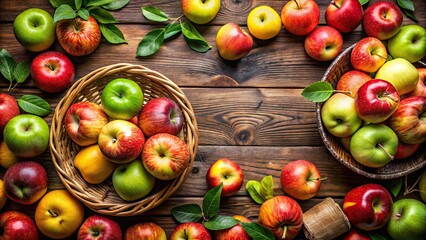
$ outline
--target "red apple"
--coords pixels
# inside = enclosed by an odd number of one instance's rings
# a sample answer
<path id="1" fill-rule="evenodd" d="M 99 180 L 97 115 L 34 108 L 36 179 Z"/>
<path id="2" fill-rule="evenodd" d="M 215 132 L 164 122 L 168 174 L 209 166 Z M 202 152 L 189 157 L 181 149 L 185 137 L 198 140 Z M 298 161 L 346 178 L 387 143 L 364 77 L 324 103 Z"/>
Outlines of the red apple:
<path id="1" fill-rule="evenodd" d="M 314 30 L 317 26 L 319 22 L 320 16 L 320 12 L 318 4 L 313 0 L 289 0 L 283 7 L 281 13 L 281 18 L 284 28 L 289 32 L 296 35 L 303 36 L 308 34 Z"/>
<path id="2" fill-rule="evenodd" d="M 142 152 L 142 158 L 143 164 L 147 171 L 156 178 L 163 180 L 169 180 L 178 177 L 188 166 L 190 158 L 188 146 L 183 140 L 176 136 L 166 133 L 160 133 L 148 138 Z"/>
<path id="3" fill-rule="evenodd" d="M 397 91 L 393 85 L 387 81 L 379 79 L 372 79 L 363 84 L 358 90 L 355 99 L 355 108 L 357 113 L 360 118 L 367 122 L 374 123 L 379 123 L 384 121 L 390 117 L 396 110 L 400 101 L 400 97 Z"/>
<path id="4" fill-rule="evenodd" d="M 258 216 L 258 223 L 271 230 L 277 239 L 281 239 L 288 240 L 294 239 L 298 234 L 302 228 L 303 224 L 303 213 L 301 208 L 299 204 L 293 199 L 289 197 L 285 196 L 275 196 L 263 202 L 260 208 Z"/>
<path id="5" fill-rule="evenodd" d="M 310 33 L 306 38 L 304 42 L 304 48 L 308 55 L 314 59 L 320 61 L 329 61 L 334 59 L 341 51 L 343 44 L 343 40 L 342 36 L 339 31 L 331 27 L 327 26 L 324 26 L 317 28 Z"/>
<path id="6" fill-rule="evenodd" d="M 9 240 L 16 239 L 16 240 L 20 239 L 31 240 L 39 240 L 39 235 L 38 230 L 33 220 L 27 215 L 21 212 L 17 211 L 10 210 L 0 214 L 0 239 Z"/>
<path id="7" fill-rule="evenodd" d="M 248 54 L 251 50 L 253 46 L 253 40 L 249 33 L 243 29 L 236 23 L 229 23 L 222 26 L 217 33 L 216 38 L 216 45 L 220 55 L 223 59 L 233 61 L 238 60 L 242 58 Z"/>
<path id="8" fill-rule="evenodd" d="M 408 94 L 410 96 L 419 96 L 426 97 L 426 68 L 417 68 L 417 69 L 419 73 L 419 79 L 417 83 L 416 87 L 413 91 Z"/>
<path id="9" fill-rule="evenodd" d="M 95 20 L 91 15 L 87 21 L 79 17 L 72 19 L 65 19 L 58 22 L 56 26 L 56 35 L 59 42 L 63 49 L 68 53 L 73 56 L 82 56 L 87 55 L 95 51 L 100 43 L 101 39 L 101 32 L 98 24 L 96 20 Z"/>
<path id="10" fill-rule="evenodd" d="M 243 228 L 239 222 L 238 224 L 230 228 L 223 230 L 219 230 L 215 231 L 215 240 L 250 240 L 252 239 Z M 235 215 L 232 217 L 242 222 L 248 223 L 251 222 L 249 219 L 244 216 L 240 215 Z"/>
<path id="11" fill-rule="evenodd" d="M 426 98 L 418 96 L 413 96 L 402 99 L 397 109 L 394 114 L 390 117 L 389 121 L 389 125 L 395 132 L 400 140 L 405 143 L 412 144 L 420 144 L 426 141 L 426 123 L 424 120 L 426 117 Z"/>
<path id="12" fill-rule="evenodd" d="M 78 231 L 77 238 L 79 240 L 122 240 L 122 232 L 120 226 L 117 221 L 102 215 L 96 214 L 90 216 L 83 222 Z"/>
<path id="13" fill-rule="evenodd" d="M 103 126 L 108 122 L 108 118 L 102 109 L 98 104 L 91 102 L 78 102 L 71 105 L 67 111 L 65 115 L 65 129 L 69 137 L 77 144 L 81 146 L 88 146 L 97 143 L 99 134 Z"/>
<path id="14" fill-rule="evenodd" d="M 171 234 L 170 240 L 211 240 L 212 238 L 210 233 L 201 223 L 193 222 L 185 222 L 187 223 L 182 223 L 177 226 L 173 231 Z"/>
<path id="15" fill-rule="evenodd" d="M 282 169 L 280 178 L 282 189 L 283 187 L 284 192 L 294 198 L 301 200 L 306 200 L 311 198 L 315 196 L 318 192 L 320 188 L 322 179 L 318 169 L 312 162 L 305 160 L 295 160 L 285 165 Z"/>
<path id="16" fill-rule="evenodd" d="M 384 226 L 389 219 L 393 202 L 389 191 L 384 187 L 378 184 L 372 183 L 368 183 L 354 188 L 347 192 L 343 201 L 343 211 L 352 225 L 366 231 L 370 231 L 378 229 Z"/>
<path id="17" fill-rule="evenodd" d="M 403 15 L 401 11 L 398 6 L 394 2 L 388 1 L 378 1 L 369 6 L 366 10 L 363 17 L 363 29 L 367 36 L 377 38 L 381 40 L 386 40 L 394 36 L 399 30 L 402 24 L 403 19 Z"/>
<path id="18" fill-rule="evenodd" d="M 401 141 L 398 141 L 398 146 L 397 151 L 395 154 L 395 159 L 403 159 L 411 157 L 417 150 L 420 146 L 422 144 L 408 144 Z"/>
<path id="19" fill-rule="evenodd" d="M 145 142 L 145 138 L 141 129 L 136 125 L 128 121 L 124 120 L 114 120 L 107 123 L 101 130 L 99 134 L 98 141 L 99 146 L 102 153 L 110 160 L 116 163 L 126 163 L 131 161 L 135 159 L 139 156 L 142 151 Z"/>
<path id="20" fill-rule="evenodd" d="M 355 228 L 351 228 L 351 230 L 346 234 L 345 235 L 343 240 L 371 240 L 371 239 L 368 235 L 364 234 L 361 230 Z"/>
<path id="21" fill-rule="evenodd" d="M 69 58 L 64 54 L 60 52 L 54 51 L 48 51 L 41 54 L 34 58 L 31 64 L 30 73 L 35 85 L 42 90 L 46 92 L 53 93 L 61 92 L 67 88 L 71 85 L 74 79 L 75 75 L 75 69 L 73 64 Z"/>
<path id="22" fill-rule="evenodd" d="M 327 7 L 325 13 L 325 19 L 327 24 L 332 27 L 343 33 L 348 33 L 356 29 L 361 23 L 363 16 L 363 9 L 361 3 L 357 0 L 331 0 L 330 4 Z"/>
<path id="23" fill-rule="evenodd" d="M 6 194 L 8 198 L 15 202 L 22 204 L 29 205 L 34 203 L 40 199 L 47 191 L 48 183 L 48 179 L 46 171 L 43 166 L 36 162 L 32 161 L 25 161 L 21 162 L 17 162 L 8 168 L 4 176 L 4 185 Z"/>
<path id="24" fill-rule="evenodd" d="M 138 124 L 142 130 L 145 136 L 149 137 L 154 135 L 158 133 L 168 133 L 173 135 L 177 135 L 181 131 L 183 124 L 183 117 L 182 112 L 179 106 L 172 100 L 168 98 L 162 97 L 160 98 L 154 98 L 148 101 L 144 106 L 141 111 L 139 115 L 139 119 Z"/>
<path id="25" fill-rule="evenodd" d="M 153 222 L 144 222 L 140 223 L 137 223 L 133 225 L 128 228 L 127 229 L 124 236 L 124 240 L 167 240 L 166 234 L 163 228 L 157 224 Z"/>
<path id="26" fill-rule="evenodd" d="M 387 50 L 385 46 L 379 39 L 371 37 L 366 37 L 357 42 L 353 48 L 351 52 L 350 60 L 352 65 L 355 69 L 369 73 L 375 72 L 386 62 L 387 56 Z"/>
<path id="27" fill-rule="evenodd" d="M 357 92 L 360 86 L 366 82 L 372 79 L 370 75 L 369 75 L 364 72 L 357 70 L 349 70 L 342 75 L 338 81 L 336 86 L 336 90 L 345 91 L 346 91 L 350 92 L 349 96 L 353 98 L 355 98 Z"/>
<path id="28" fill-rule="evenodd" d="M 3 131 L 6 124 L 9 120 L 16 116 L 20 114 L 20 110 L 17 102 L 14 97 L 8 94 L 4 93 L 0 93 L 0 136 L 3 135 Z"/>
<path id="29" fill-rule="evenodd" d="M 226 158 L 222 158 L 217 160 L 211 165 L 206 174 L 206 180 L 207 184 L 210 189 L 218 186 L 223 182 L 222 196 L 230 196 L 236 194 L 242 186 L 244 179 L 243 172 L 239 165 L 235 162 Z"/>

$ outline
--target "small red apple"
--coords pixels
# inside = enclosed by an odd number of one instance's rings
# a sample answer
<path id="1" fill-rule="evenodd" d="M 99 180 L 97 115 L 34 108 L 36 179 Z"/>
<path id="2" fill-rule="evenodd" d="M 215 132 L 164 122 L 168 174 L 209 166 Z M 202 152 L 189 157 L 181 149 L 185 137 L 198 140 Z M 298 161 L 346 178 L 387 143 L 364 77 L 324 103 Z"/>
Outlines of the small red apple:
<path id="1" fill-rule="evenodd" d="M 332 0 L 326 9 L 325 14 L 325 19 L 328 25 L 334 28 L 343 33 L 348 33 L 356 29 L 361 23 L 363 16 L 363 8 L 359 0 Z"/>
<path id="2" fill-rule="evenodd" d="M 389 1 L 378 1 L 369 6 L 366 10 L 363 17 L 363 29 L 366 34 L 371 37 L 375 37 L 381 40 L 385 40 L 390 38 L 394 36 L 399 30 L 402 24 L 403 19 L 403 15 L 397 4 L 393 2 Z"/>
<path id="3" fill-rule="evenodd" d="M 283 7 L 281 11 L 281 18 L 284 28 L 289 32 L 295 35 L 303 36 L 308 34 L 314 30 L 317 26 L 319 22 L 320 18 L 320 10 L 318 4 L 313 0 L 289 0 Z"/>
<path id="4" fill-rule="evenodd" d="M 387 58 L 387 50 L 385 46 L 379 39 L 372 37 L 366 37 L 357 42 L 353 48 L 351 52 L 350 59 L 352 66 L 357 70 L 363 71 L 369 73 L 377 72 L 378 69 L 386 62 Z"/>
<path id="5" fill-rule="evenodd" d="M 372 79 L 371 76 L 364 72 L 357 70 L 349 70 L 342 75 L 338 81 L 336 86 L 336 90 L 347 91 L 351 92 L 350 93 L 349 95 L 353 98 L 355 98 L 357 92 L 360 86 L 366 82 Z"/>
<path id="6" fill-rule="evenodd" d="M 243 29 L 236 23 L 229 23 L 222 26 L 219 30 L 216 36 L 216 45 L 220 55 L 223 59 L 233 61 L 238 60 L 242 58 L 248 54 L 251 50 L 253 46 L 253 40 L 249 33 Z"/>
<path id="7" fill-rule="evenodd" d="M 175 228 L 171 234 L 170 240 L 211 240 L 212 238 L 210 233 L 201 223 L 195 222 L 186 222 L 180 224 Z"/>
<path id="8" fill-rule="evenodd" d="M 80 240 L 122 240 L 122 233 L 121 228 L 117 221 L 113 220 L 113 219 L 99 214 L 95 214 L 90 216 L 83 222 L 78 231 L 77 235 L 77 239 Z"/>
<path id="9" fill-rule="evenodd" d="M 0 93 L 0 136 L 3 135 L 3 131 L 6 124 L 9 120 L 16 116 L 20 114 L 20 110 L 17 102 L 14 97 L 8 94 L 4 93 Z"/>
<path id="10" fill-rule="evenodd" d="M 0 239 L 9 240 L 16 239 L 35 240 L 39 240 L 39 235 L 38 230 L 34 222 L 27 214 L 17 211 L 10 210 L 0 214 Z"/>
<path id="11" fill-rule="evenodd" d="M 42 90 L 46 92 L 53 93 L 61 92 L 71 85 L 74 79 L 75 75 L 75 69 L 73 64 L 69 58 L 64 54 L 60 52 L 54 51 L 48 51 L 41 54 L 34 58 L 31 64 L 30 73 L 35 85 Z"/>
<path id="12" fill-rule="evenodd" d="M 236 194 L 241 187 L 243 183 L 244 179 L 243 172 L 239 165 L 236 162 L 226 158 L 222 158 L 217 160 L 211 165 L 206 174 L 206 180 L 207 184 L 210 189 L 218 186 L 223 182 L 222 196 L 230 196 Z"/>
<path id="13" fill-rule="evenodd" d="M 306 38 L 304 42 L 304 46 L 305 50 L 309 56 L 316 60 L 321 61 L 329 61 L 334 59 L 341 51 L 343 44 L 343 40 L 342 36 L 339 31 L 329 26 L 324 26 L 317 28 L 310 33 Z"/>
<path id="14" fill-rule="evenodd" d="M 166 234 L 163 228 L 157 224 L 153 222 L 142 222 L 140 223 L 136 223 L 131 226 L 125 231 L 124 240 L 167 240 Z"/>

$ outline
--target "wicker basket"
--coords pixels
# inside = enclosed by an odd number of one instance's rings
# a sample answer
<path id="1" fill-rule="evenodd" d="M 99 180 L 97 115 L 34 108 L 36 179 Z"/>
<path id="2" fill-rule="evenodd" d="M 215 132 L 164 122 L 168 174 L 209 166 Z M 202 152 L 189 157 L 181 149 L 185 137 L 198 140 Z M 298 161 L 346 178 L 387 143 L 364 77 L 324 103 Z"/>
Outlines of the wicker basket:
<path id="1" fill-rule="evenodd" d="M 423 144 L 411 158 L 402 160 L 395 160 L 383 167 L 379 168 L 369 168 L 359 163 L 352 157 L 350 153 L 343 148 L 338 138 L 330 134 L 325 128 L 321 120 L 321 110 L 322 104 L 318 103 L 316 107 L 316 113 L 319 131 L 321 137 L 326 147 L 336 160 L 351 170 L 359 174 L 370 178 L 379 179 L 392 179 L 407 175 L 426 166 L 426 157 L 425 144 Z M 353 69 L 350 62 L 350 54 L 354 45 L 352 45 L 340 54 L 332 63 L 326 71 L 321 81 L 326 81 L 331 83 L 335 88 L 337 82 L 344 73 L 352 69 Z"/>
<path id="2" fill-rule="evenodd" d="M 165 76 L 140 65 L 136 65 L 121 63 L 100 68 L 92 72 L 75 82 L 58 104 L 53 116 L 50 134 L 50 149 L 53 162 L 60 179 L 69 191 L 89 208 L 98 213 L 114 216 L 132 216 L 141 214 L 157 206 L 165 200 L 176 191 L 189 175 L 194 161 L 198 145 L 198 128 L 191 104 L 179 87 Z M 68 137 L 64 127 L 64 117 L 67 110 L 73 103 L 81 101 L 90 101 L 100 104 L 100 96 L 104 86 L 110 81 L 119 77 L 124 77 L 137 81 L 144 93 L 145 104 L 150 99 L 160 97 L 167 97 L 173 100 L 181 107 L 184 118 L 183 137 L 188 146 L 190 154 L 190 164 L 178 178 L 168 181 L 157 181 L 156 185 L 151 193 L 140 200 L 129 202 L 120 198 L 113 189 L 111 178 L 100 184 L 92 185 L 84 181 L 81 175 L 73 165 L 73 160 L 80 148 Z"/>

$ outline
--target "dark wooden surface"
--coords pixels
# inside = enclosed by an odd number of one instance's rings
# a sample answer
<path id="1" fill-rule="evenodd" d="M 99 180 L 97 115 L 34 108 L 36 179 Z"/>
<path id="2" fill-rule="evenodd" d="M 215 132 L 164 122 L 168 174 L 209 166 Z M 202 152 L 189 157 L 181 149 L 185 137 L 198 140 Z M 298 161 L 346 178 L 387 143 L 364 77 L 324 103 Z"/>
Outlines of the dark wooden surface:
<path id="1" fill-rule="evenodd" d="M 247 57 L 235 62 L 227 62 L 219 57 L 215 44 L 215 37 L 220 26 L 229 22 L 236 22 L 246 29 L 246 17 L 251 9 L 259 5 L 269 5 L 279 12 L 287 1 L 268 1 L 264 0 L 244 1 L 223 0 L 219 14 L 211 23 L 197 27 L 213 48 L 206 53 L 196 53 L 187 46 L 182 35 L 165 43 L 157 54 L 148 58 L 136 58 L 135 54 L 138 43 L 149 30 L 159 26 L 145 19 L 141 14 L 140 7 L 150 5 L 160 8 L 172 17 L 182 16 L 180 1 L 142 1 L 132 0 L 126 7 L 112 14 L 119 20 L 118 24 L 129 44 L 113 45 L 103 42 L 93 54 L 83 57 L 71 57 L 76 67 L 76 79 L 102 66 L 123 62 L 143 65 L 166 75 L 181 87 L 191 102 L 198 122 L 200 143 L 194 168 L 186 181 L 172 197 L 156 208 L 140 216 L 116 218 L 120 223 L 123 231 L 133 223 L 141 221 L 156 221 L 166 230 L 168 237 L 177 224 L 171 216 L 170 211 L 172 207 L 186 203 L 200 203 L 207 189 L 205 175 L 210 165 L 217 159 L 226 157 L 235 160 L 242 168 L 245 175 L 245 182 L 252 179 L 259 180 L 264 176 L 271 174 L 274 178 L 275 195 L 283 195 L 279 181 L 280 170 L 288 162 L 298 159 L 306 159 L 315 163 L 323 176 L 327 177 L 316 197 L 306 201 L 299 201 L 304 212 L 327 197 L 331 197 L 340 203 L 348 190 L 363 183 L 374 182 L 389 185 L 392 181 L 380 181 L 366 178 L 352 172 L 336 161 L 326 150 L 318 133 L 315 111 L 315 104 L 307 101 L 300 94 L 303 88 L 321 78 L 330 62 L 319 62 L 312 59 L 304 52 L 303 45 L 304 37 L 292 36 L 283 28 L 278 36 L 268 41 L 255 40 L 254 48 Z M 15 39 L 12 28 L 13 19 L 22 11 L 29 7 L 43 8 L 53 14 L 54 10 L 47 0 L 27 0 L 23 5 L 21 1 L 2 0 L 0 4 L 0 47 L 8 50 L 17 61 L 32 60 L 38 54 L 26 51 Z M 259 206 L 249 198 L 243 186 L 236 196 L 223 199 L 220 212 L 227 215 L 242 214 L 256 222 Z M 16 98 L 28 93 L 39 95 L 48 101 L 53 109 L 65 93 L 47 94 L 42 92 L 29 80 L 10 93 Z M 34 160 L 40 161 L 49 173 L 49 190 L 64 188 L 53 168 L 49 151 Z M 422 0 L 414 0 L 419 25 L 426 27 L 426 2 Z M 344 35 L 344 49 L 365 36 L 359 26 L 354 32 Z M 36 206 L 22 206 L 9 201 L 1 211 L 12 209 L 18 209 L 28 212 L 32 217 Z M 321 12 L 320 25 L 325 25 L 324 15 L 328 0 L 318 0 Z M 0 76 L 0 92 L 6 92 L 9 82 Z M 52 50 L 63 51 L 56 41 Z M 404 15 L 404 24 L 414 23 Z M 0 178 L 4 175 L 5 169 L 0 169 Z M 94 213 L 86 209 L 86 217 Z M 50 124 L 52 114 L 45 118 Z"/>

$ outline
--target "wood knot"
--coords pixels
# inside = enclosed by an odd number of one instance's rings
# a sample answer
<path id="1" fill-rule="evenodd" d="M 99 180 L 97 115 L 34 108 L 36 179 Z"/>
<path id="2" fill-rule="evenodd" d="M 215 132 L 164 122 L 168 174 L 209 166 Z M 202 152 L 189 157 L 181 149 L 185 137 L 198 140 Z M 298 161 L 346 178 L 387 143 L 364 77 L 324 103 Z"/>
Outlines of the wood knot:
<path id="1" fill-rule="evenodd" d="M 252 144 L 254 140 L 254 132 L 252 129 L 244 128 L 242 129 L 237 129 L 234 135 L 234 139 L 237 144 L 240 145 L 252 145 Z"/>

